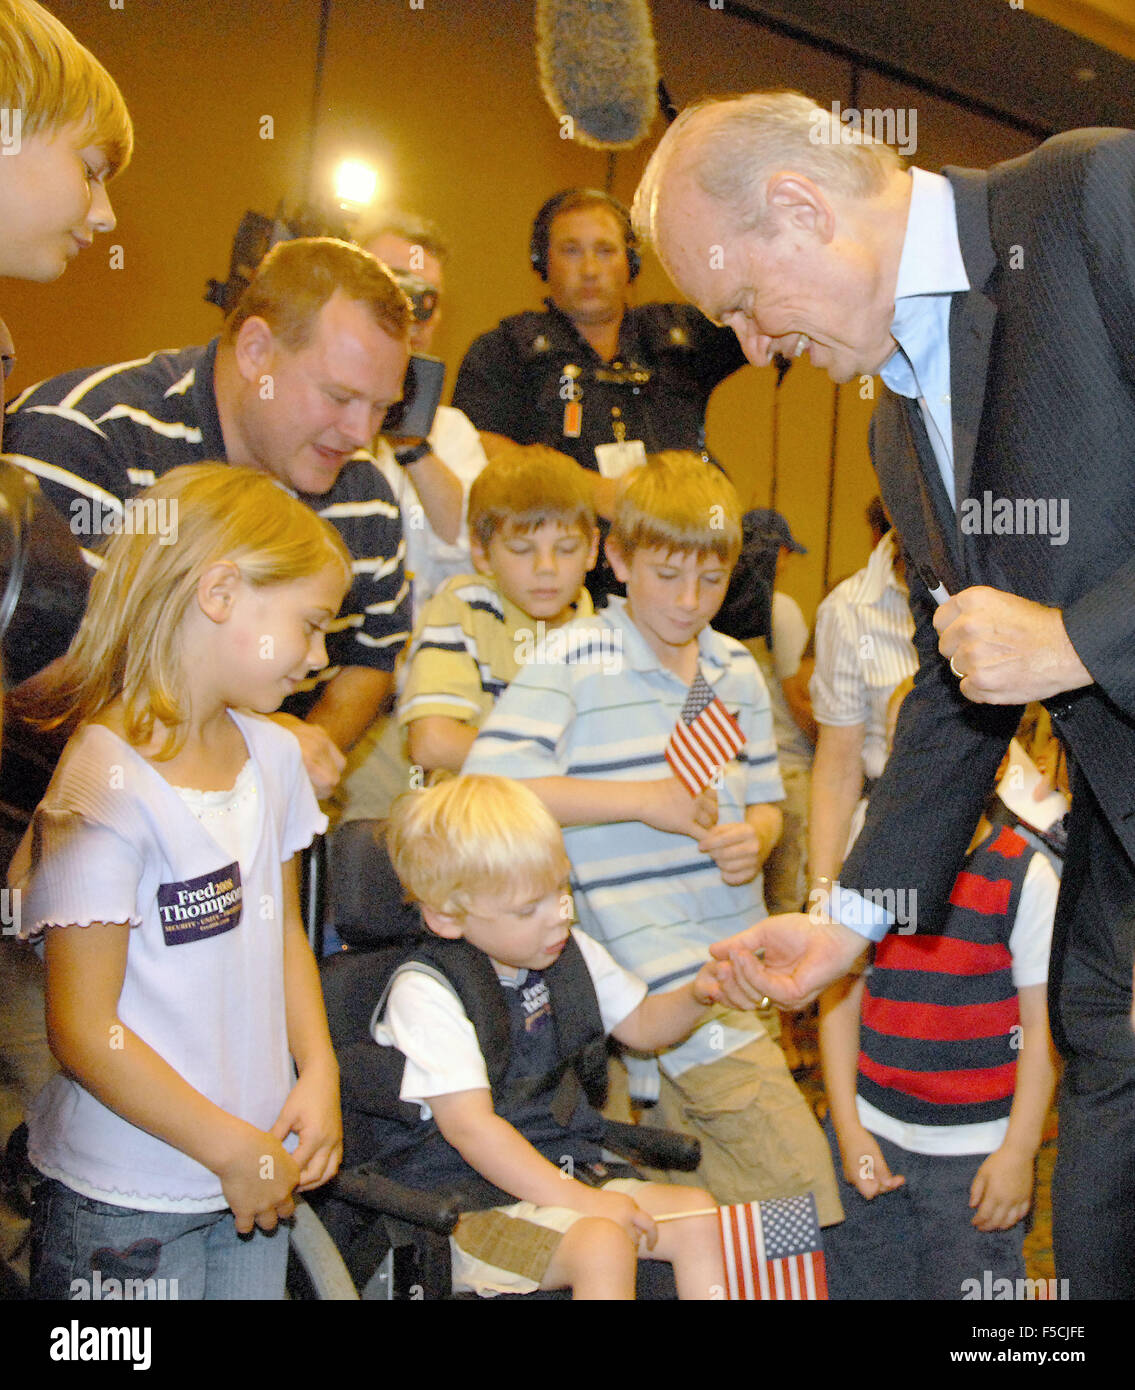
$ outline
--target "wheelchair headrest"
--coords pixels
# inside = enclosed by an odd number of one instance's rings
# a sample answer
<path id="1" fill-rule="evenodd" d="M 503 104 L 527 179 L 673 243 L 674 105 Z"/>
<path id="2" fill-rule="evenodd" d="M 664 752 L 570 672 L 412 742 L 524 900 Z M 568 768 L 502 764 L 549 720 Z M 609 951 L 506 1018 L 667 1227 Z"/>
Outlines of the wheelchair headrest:
<path id="1" fill-rule="evenodd" d="M 84 613 L 91 573 L 63 516 L 47 501 L 34 477 L 7 460 L 0 459 L 0 636 L 3 642 L 5 680 L 13 687 L 66 652 Z"/>
<path id="2" fill-rule="evenodd" d="M 421 930 L 421 919 L 416 905 L 406 902 L 403 890 L 390 861 L 385 842 L 385 822 L 365 819 L 342 823 L 332 834 L 328 842 L 327 871 L 330 919 L 340 937 L 349 946 L 366 949 L 403 941 L 416 936 Z"/>

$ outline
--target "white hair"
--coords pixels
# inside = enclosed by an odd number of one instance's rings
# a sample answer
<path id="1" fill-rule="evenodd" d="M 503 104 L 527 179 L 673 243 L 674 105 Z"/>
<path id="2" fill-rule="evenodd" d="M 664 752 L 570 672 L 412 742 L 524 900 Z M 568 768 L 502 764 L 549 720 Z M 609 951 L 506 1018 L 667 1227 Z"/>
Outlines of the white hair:
<path id="1" fill-rule="evenodd" d="M 846 196 L 866 196 L 879 191 L 891 175 L 904 167 L 901 158 L 891 147 L 841 123 L 837 115 L 797 92 L 776 92 L 706 99 L 686 108 L 672 124 L 649 161 L 635 195 L 632 217 L 636 233 L 644 242 L 656 241 L 662 189 L 671 171 L 681 165 L 689 166 L 702 193 L 725 207 L 742 230 L 761 230 L 769 218 L 765 194 L 768 177 L 778 170 L 792 170 L 810 178 L 825 190 Z"/>

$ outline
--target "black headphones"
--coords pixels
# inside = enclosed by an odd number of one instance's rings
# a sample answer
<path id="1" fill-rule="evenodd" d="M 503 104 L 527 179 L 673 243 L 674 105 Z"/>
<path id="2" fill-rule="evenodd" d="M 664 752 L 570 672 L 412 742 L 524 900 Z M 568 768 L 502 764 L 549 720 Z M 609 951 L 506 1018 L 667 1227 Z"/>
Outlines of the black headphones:
<path id="1" fill-rule="evenodd" d="M 600 204 L 609 208 L 616 214 L 623 229 L 630 282 L 636 279 L 641 269 L 641 259 L 629 212 L 625 206 L 612 196 L 600 190 L 573 188 L 558 193 L 547 200 L 540 209 L 534 221 L 530 238 L 529 257 L 532 266 L 545 282 L 548 278 L 548 253 L 551 227 L 555 218 L 567 202 L 578 200 L 581 207 Z"/>

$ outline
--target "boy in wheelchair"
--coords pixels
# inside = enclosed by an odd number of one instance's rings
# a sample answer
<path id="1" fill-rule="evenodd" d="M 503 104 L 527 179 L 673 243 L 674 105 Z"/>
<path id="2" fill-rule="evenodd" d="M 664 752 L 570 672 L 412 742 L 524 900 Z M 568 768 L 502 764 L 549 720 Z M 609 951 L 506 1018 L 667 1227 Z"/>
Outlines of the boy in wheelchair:
<path id="1" fill-rule="evenodd" d="M 374 1016 L 374 1038 L 405 1056 L 399 1097 L 418 1109 L 420 1119 L 385 1123 L 379 1145 L 384 1169 L 393 1179 L 422 1188 L 459 1187 L 467 1209 L 451 1236 L 454 1289 L 487 1295 L 568 1288 L 580 1299 L 632 1299 L 638 1258 L 670 1261 L 681 1299 L 719 1298 L 725 1275 L 713 1199 L 701 1189 L 644 1182 L 623 1166 L 604 1162 L 601 1142 L 606 1033 L 641 1051 L 667 1046 L 693 1030 L 722 989 L 711 962 L 691 984 L 647 999 L 645 984 L 624 970 L 592 938 L 573 930 L 567 863 L 559 827 L 536 795 L 503 778 L 465 776 L 401 797 L 393 809 L 386 843 L 394 868 L 429 929 L 419 949 L 396 971 Z M 508 1033 L 487 1050 L 450 980 L 462 958 L 490 972 L 507 1005 Z M 656 1224 L 656 1216 L 705 1211 L 710 1212 Z"/>

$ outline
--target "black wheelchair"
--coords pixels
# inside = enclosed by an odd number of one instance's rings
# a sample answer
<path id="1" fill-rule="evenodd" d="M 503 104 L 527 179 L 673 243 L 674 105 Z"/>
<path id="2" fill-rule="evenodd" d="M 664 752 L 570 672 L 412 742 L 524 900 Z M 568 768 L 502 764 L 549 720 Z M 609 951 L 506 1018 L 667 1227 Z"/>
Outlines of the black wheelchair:
<path id="1" fill-rule="evenodd" d="M 309 1199 L 338 1251 L 351 1284 L 363 1299 L 414 1300 L 452 1297 L 449 1237 L 464 1207 L 458 1192 L 419 1192 L 389 1180 L 351 1138 L 366 1128 L 352 1123 L 356 1117 L 374 1115 L 397 1119 L 400 1108 L 389 1051 L 369 1040 L 370 1020 L 390 973 L 421 929 L 416 907 L 406 904 L 384 848 L 381 822 L 363 820 L 342 824 L 325 843 L 317 844 L 307 858 L 304 886 L 305 915 L 318 953 L 322 925 L 332 925 L 345 948 L 321 960 L 321 978 L 333 1043 L 340 1063 L 347 1158 L 359 1159 Z M 607 1121 L 603 1143 L 617 1163 L 693 1172 L 701 1158 L 697 1141 L 669 1131 Z M 639 1298 L 676 1298 L 670 1266 L 645 1260 L 639 1264 Z M 302 1295 L 306 1271 L 297 1267 L 290 1287 Z M 497 1297 L 565 1298 L 565 1292 Z M 296 1266 L 307 1261 L 301 1238 Z"/>

